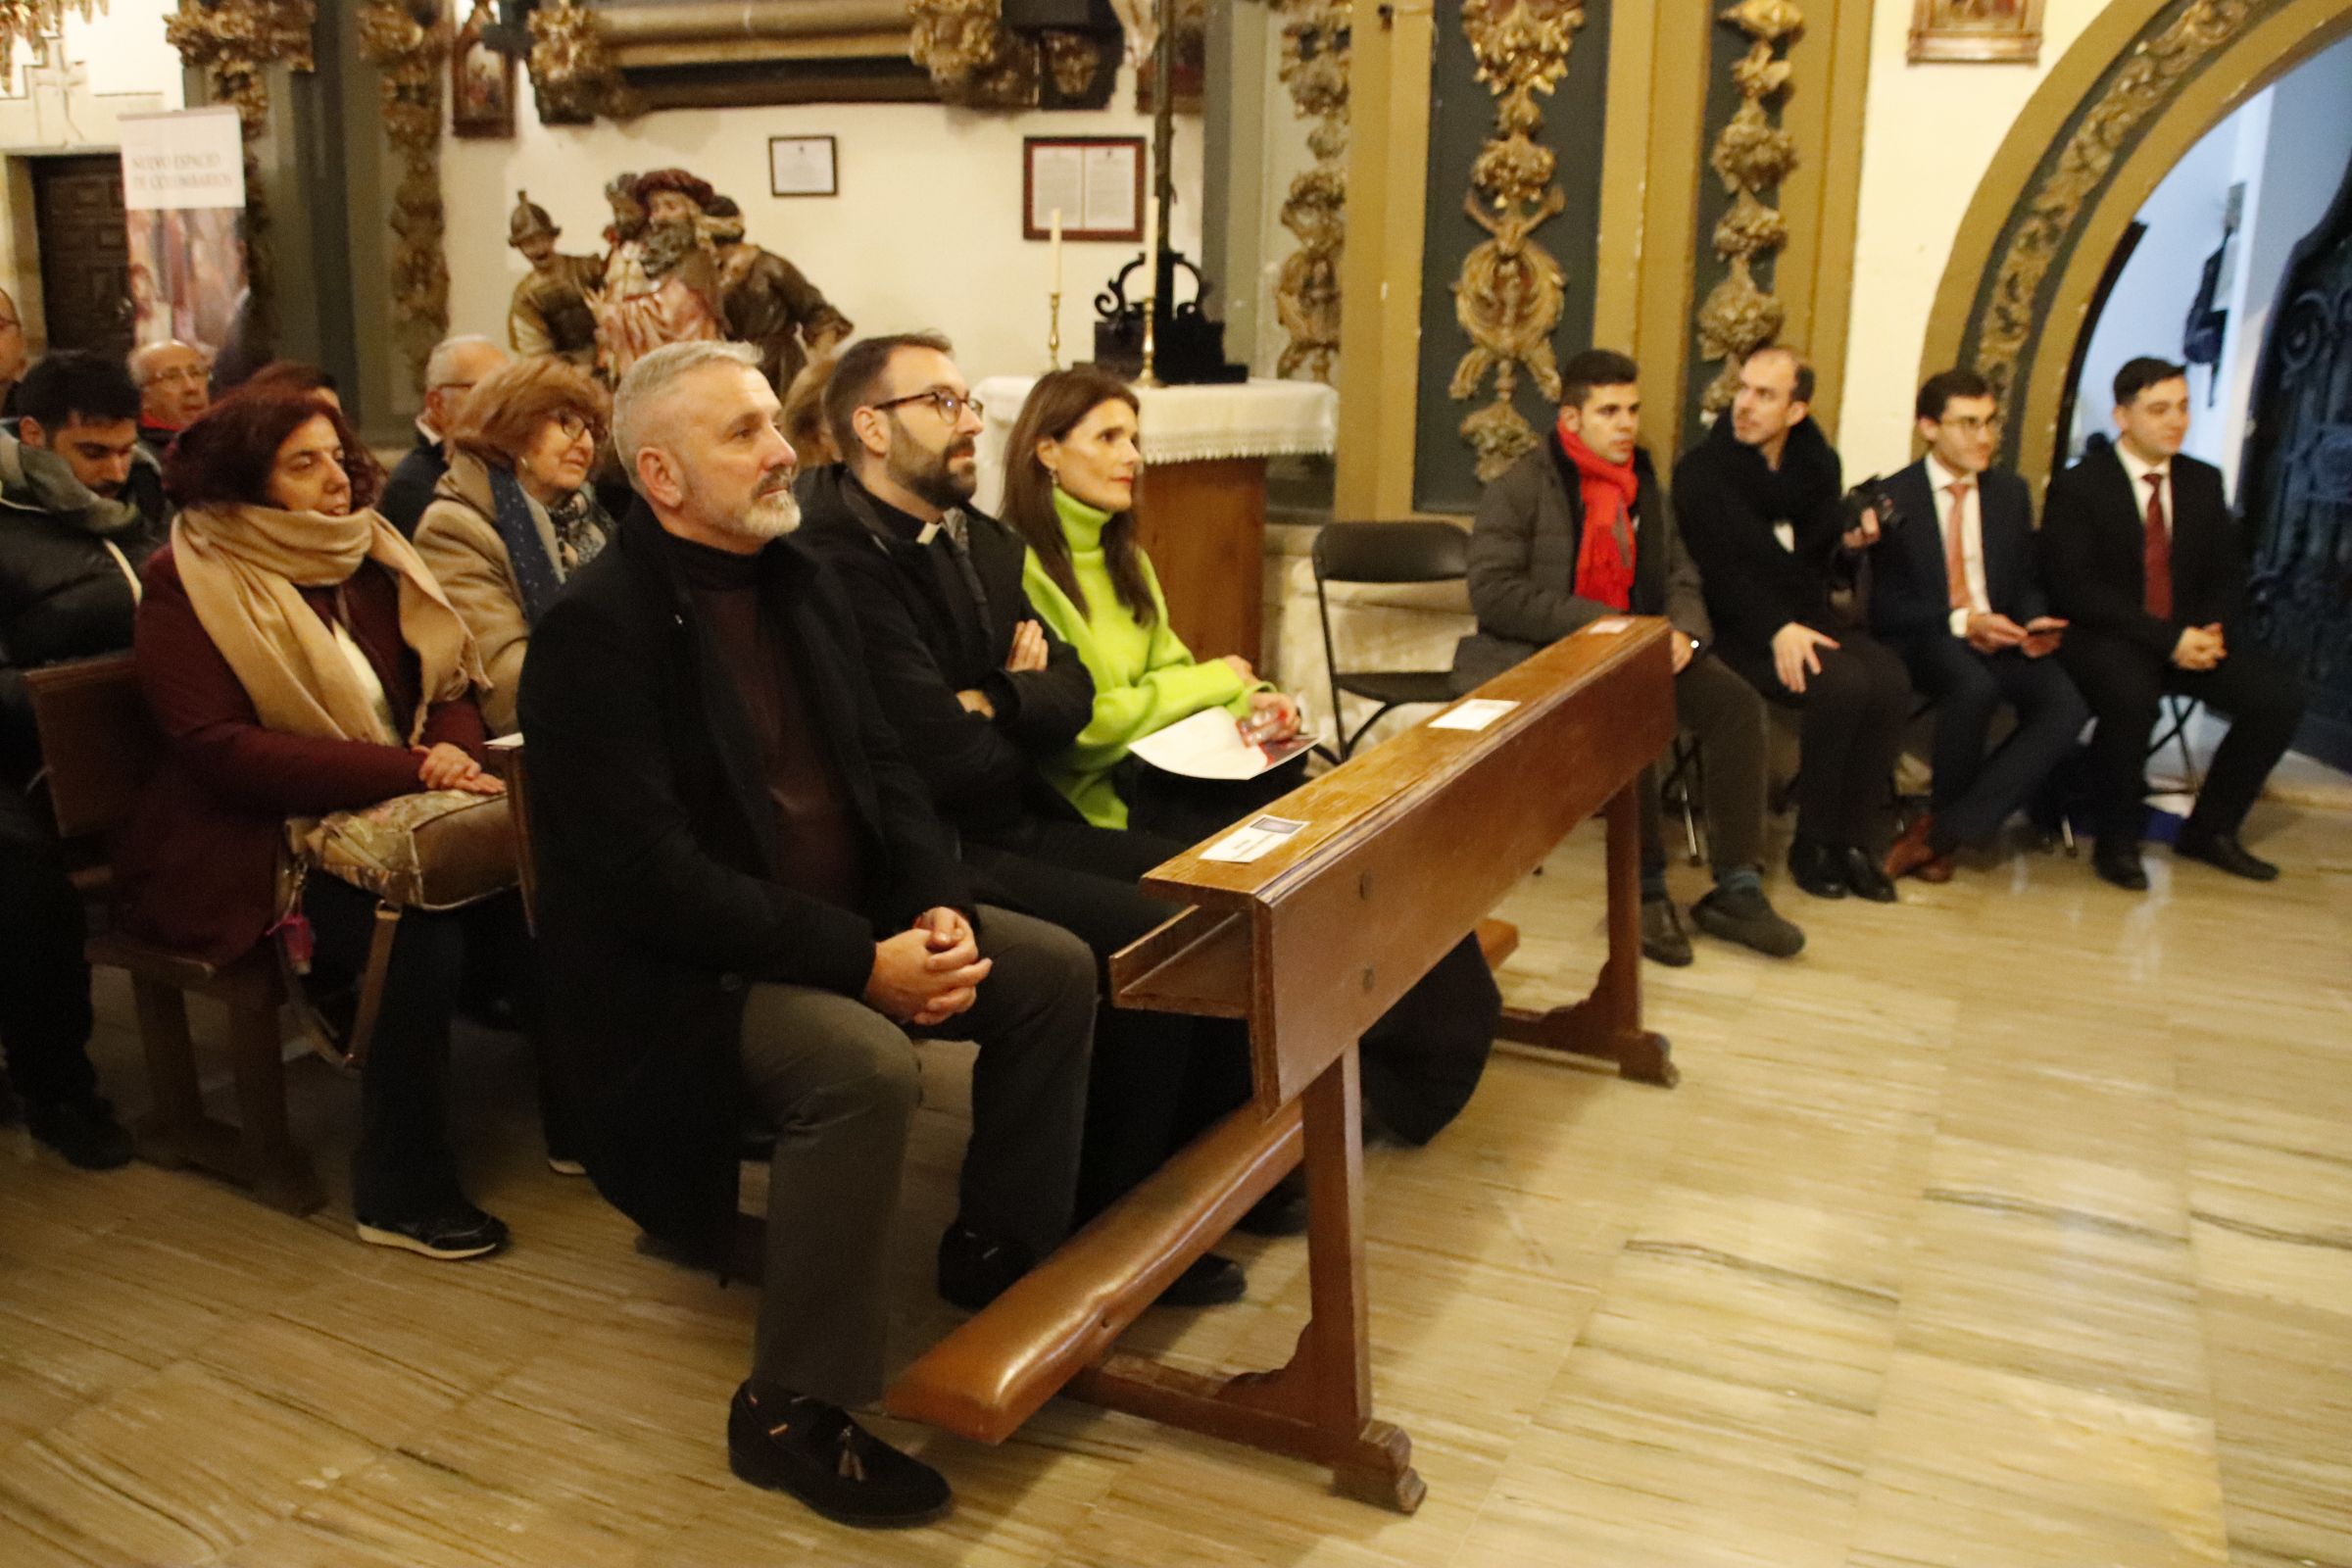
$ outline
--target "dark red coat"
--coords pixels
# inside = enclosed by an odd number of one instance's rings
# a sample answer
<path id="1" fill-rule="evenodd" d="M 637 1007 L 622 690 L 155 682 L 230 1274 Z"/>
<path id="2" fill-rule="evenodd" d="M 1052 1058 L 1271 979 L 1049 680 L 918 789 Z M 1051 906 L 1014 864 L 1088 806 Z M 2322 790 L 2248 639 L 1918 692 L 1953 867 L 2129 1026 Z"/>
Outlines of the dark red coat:
<path id="1" fill-rule="evenodd" d="M 170 547 L 148 562 L 134 638 L 136 665 L 148 705 L 167 741 L 165 764 L 149 785 L 116 857 L 127 924 L 141 938 L 221 964 L 249 951 L 274 918 L 274 878 L 285 817 L 363 808 L 420 788 L 416 756 L 403 747 L 299 737 L 267 729 L 233 670 L 206 633 L 185 591 Z M 386 569 L 368 562 L 348 583 L 349 630 L 377 672 L 395 714 L 413 713 L 420 683 L 419 661 L 400 638 L 397 580 Z M 470 696 L 432 707 L 423 743 L 449 742 L 481 759 L 487 731 Z M 306 589 L 305 598 L 323 620 L 333 612 L 334 590 Z"/>

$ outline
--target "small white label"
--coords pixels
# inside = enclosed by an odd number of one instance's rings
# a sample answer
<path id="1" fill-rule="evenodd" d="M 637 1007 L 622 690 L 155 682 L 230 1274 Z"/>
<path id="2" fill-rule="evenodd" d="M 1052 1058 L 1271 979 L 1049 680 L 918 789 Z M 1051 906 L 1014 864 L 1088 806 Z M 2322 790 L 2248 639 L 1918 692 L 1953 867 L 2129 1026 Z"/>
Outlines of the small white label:
<path id="1" fill-rule="evenodd" d="M 1629 617 L 1605 617 L 1589 623 L 1584 629 L 1587 634 L 1597 635 L 1614 635 L 1622 633 L 1632 627 L 1634 623 Z"/>
<path id="2" fill-rule="evenodd" d="M 1259 858 L 1304 827 L 1305 822 L 1269 815 L 1261 815 L 1226 836 L 1201 853 L 1201 859 L 1209 861 L 1246 862 Z"/>
<path id="3" fill-rule="evenodd" d="M 1468 699 L 1430 721 L 1428 727 L 1466 731 L 1481 731 L 1520 704 L 1515 701 L 1485 699 Z"/>

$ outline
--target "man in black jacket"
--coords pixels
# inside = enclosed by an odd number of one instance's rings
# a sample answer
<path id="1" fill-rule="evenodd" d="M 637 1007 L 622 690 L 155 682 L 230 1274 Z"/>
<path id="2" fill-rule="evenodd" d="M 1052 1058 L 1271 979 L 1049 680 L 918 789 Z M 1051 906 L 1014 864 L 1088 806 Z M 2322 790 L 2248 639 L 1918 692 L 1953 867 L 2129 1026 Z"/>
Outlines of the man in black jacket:
<path id="1" fill-rule="evenodd" d="M 128 1161 L 132 1143 L 102 1097 L 86 1048 L 92 1025 L 83 908 L 70 883 L 45 797 L 36 785 L 42 763 L 24 673 L 32 667 L 127 650 L 131 641 L 141 566 L 164 538 L 163 500 L 153 463 L 138 447 L 139 394 L 121 363 L 95 354 L 60 352 L 37 364 L 18 389 L 23 416 L 14 432 L 0 429 L 0 1050 L 33 1134 L 79 1167 L 106 1168 Z"/>
<path id="2" fill-rule="evenodd" d="M 1872 549 L 1871 625 L 1904 660 L 1915 687 L 1936 701 L 1931 811 L 1914 821 L 1890 849 L 1884 868 L 1890 879 L 1913 873 L 1932 883 L 1950 880 L 1956 849 L 1987 845 L 2010 815 L 2026 804 L 2074 746 L 2089 711 L 2055 659 L 2067 622 L 2051 613 L 2040 580 L 2029 488 L 2012 470 L 1990 466 L 2000 425 L 1990 385 L 1974 371 L 1954 368 L 1930 378 L 1918 395 L 1915 419 L 1928 453 L 1885 483 L 1903 520 Z M 1994 715 L 2004 701 L 2017 710 L 2017 727 L 1988 757 L 1985 744 Z"/>
<path id="3" fill-rule="evenodd" d="M 990 897 L 1070 930 L 1090 946 L 1107 981 L 1107 957 L 1181 910 L 1140 892 L 1138 878 L 1185 847 L 1147 833 L 1094 827 L 1046 780 L 1036 763 L 1064 750 L 1092 716 L 1093 680 L 1073 649 L 1045 630 L 1022 589 L 1024 544 L 1006 527 L 970 507 L 980 416 L 944 337 L 916 333 L 862 339 L 841 356 L 830 383 L 848 462 L 804 473 L 802 544 L 828 564 L 849 591 L 877 697 L 941 814 L 957 830 L 961 856 Z M 1247 1037 L 1235 1023 L 1102 1005 L 1099 1011 L 1076 1209 L 1081 1223 L 1131 1189 L 1213 1118 L 1248 1096 Z M 1194 1263 L 1160 1298 L 1170 1305 L 1206 1305 L 1239 1299 L 1247 1286 L 1241 1266 L 1213 1251 Z"/>
<path id="4" fill-rule="evenodd" d="M 2244 849 L 2237 834 L 2268 775 L 2292 740 L 2304 706 L 2299 676 L 2250 642 L 2236 623 L 2245 601 L 2246 563 L 2218 468 L 2179 453 L 2190 420 L 2186 374 L 2180 365 L 2144 356 L 2126 363 L 2114 380 L 2117 442 L 2089 453 L 2051 481 L 2041 540 L 2053 607 L 2072 620 L 2060 656 L 2098 719 L 2090 749 L 2090 784 L 2097 820 L 2093 866 L 2104 880 L 2134 891 L 2148 886 L 2138 847 L 2144 818 L 2144 762 L 2162 693 L 2182 693 L 2233 719 L 2176 842 L 2176 852 L 2253 880 L 2271 880 L 2278 868 Z"/>
<path id="5" fill-rule="evenodd" d="M 702 1252 L 720 1249 L 732 1217 L 741 1110 L 777 1130 L 755 1368 L 730 1411 L 730 1459 L 735 1472 L 849 1524 L 915 1523 L 947 1507 L 944 1479 L 861 1430 L 846 1410 L 882 1393 L 884 1313 L 880 1274 L 919 1078 L 909 1033 L 947 1033 L 980 1043 L 956 1222 L 940 1243 L 939 1287 L 948 1299 L 976 1310 L 1059 1242 L 1070 1220 L 1095 998 L 1092 956 L 1068 932 L 978 902 L 874 698 L 860 636 L 840 585 L 794 542 L 793 454 L 776 427 L 777 400 L 742 345 L 686 342 L 642 358 L 616 393 L 615 444 L 644 503 L 621 522 L 616 546 L 580 570 L 535 630 L 519 697 L 529 755 L 539 930 L 555 1011 L 577 1050 L 587 1166 L 601 1192 L 654 1234 Z"/>
<path id="6" fill-rule="evenodd" d="M 404 537 L 413 537 L 449 464 L 444 444 L 462 404 L 474 386 L 510 362 L 509 352 L 485 336 L 462 335 L 443 340 L 433 348 L 427 362 L 424 406 L 415 421 L 416 438 L 411 449 L 392 468 L 376 508 Z"/>
<path id="7" fill-rule="evenodd" d="M 1778 957 L 1800 952 L 1804 934 L 1771 908 L 1759 881 L 1766 792 L 1764 709 L 1758 694 L 1707 650 L 1712 634 L 1697 569 L 1639 436 L 1641 406 L 1637 364 L 1612 350 L 1588 349 L 1566 361 L 1557 423 L 1539 448 L 1525 455 L 1482 495 L 1469 545 L 1469 589 L 1479 630 L 1458 644 L 1453 667 L 1464 688 L 1477 685 L 1598 618 L 1628 612 L 1670 619 L 1678 720 L 1698 739 L 1716 886 L 1690 911 L 1702 930 Z M 1652 960 L 1679 966 L 1692 961 L 1690 946 L 1669 895 L 1655 766 L 1644 775 L 1642 799 L 1642 948 Z M 1596 505 L 1611 513 L 1609 531 L 1588 535 L 1587 523 Z"/>
<path id="8" fill-rule="evenodd" d="M 1808 416 L 1814 371 L 1792 349 L 1775 346 L 1754 351 L 1741 366 L 1734 405 L 1676 466 L 1674 494 L 1686 538 L 1700 566 L 1720 656 L 1768 700 L 1801 710 L 1803 718 L 1796 830 L 1788 864 L 1796 884 L 1818 898 L 1857 896 L 1887 903 L 1898 897 L 1873 847 L 1912 698 L 1900 658 L 1863 633 L 1840 626 L 1830 597 L 1840 550 L 1864 549 L 1877 538 L 1877 520 L 1869 512 L 1850 529 L 1843 524 L 1839 457 Z"/>

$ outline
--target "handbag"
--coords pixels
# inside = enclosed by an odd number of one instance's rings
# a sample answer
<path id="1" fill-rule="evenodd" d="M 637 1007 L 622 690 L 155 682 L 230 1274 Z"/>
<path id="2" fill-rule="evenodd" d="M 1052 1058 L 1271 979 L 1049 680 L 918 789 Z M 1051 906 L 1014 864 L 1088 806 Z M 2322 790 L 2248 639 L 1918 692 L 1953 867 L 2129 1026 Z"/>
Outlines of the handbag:
<path id="1" fill-rule="evenodd" d="M 331 1060 L 352 1069 L 362 1065 L 377 1019 L 399 920 L 411 908 L 436 912 L 461 908 L 515 888 L 520 880 L 515 826 L 508 797 L 436 789 L 397 796 L 368 808 L 287 821 L 287 846 L 276 925 L 290 992 L 299 1004 L 315 1046 Z M 322 872 L 376 896 L 378 904 L 353 1020 L 341 1043 L 301 983 L 311 964 L 310 929 L 300 910 L 303 886 L 312 872 Z"/>

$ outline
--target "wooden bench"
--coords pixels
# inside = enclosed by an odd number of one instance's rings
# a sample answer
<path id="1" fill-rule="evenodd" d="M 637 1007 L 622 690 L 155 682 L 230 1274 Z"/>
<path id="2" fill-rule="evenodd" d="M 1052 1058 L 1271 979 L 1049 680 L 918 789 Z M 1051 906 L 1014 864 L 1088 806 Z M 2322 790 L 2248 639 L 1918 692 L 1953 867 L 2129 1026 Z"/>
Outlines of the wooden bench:
<path id="1" fill-rule="evenodd" d="M 1260 858 L 1242 863 L 1206 860 L 1200 847 L 1154 869 L 1144 887 L 1192 907 L 1113 957 L 1112 980 L 1119 1004 L 1248 1020 L 1255 1095 L 904 1372 L 885 1398 L 890 1411 L 988 1443 L 1001 1442 L 1056 1393 L 1328 1466 L 1342 1491 L 1410 1512 L 1425 1495 L 1404 1434 L 1372 1415 L 1362 1221 L 1360 1089 L 1355 1040 L 1581 822 L 1606 807 L 1609 955 L 1592 995 L 1578 1005 L 1506 1018 L 1507 1037 L 1613 1060 L 1624 1076 L 1666 1085 L 1675 1080 L 1665 1041 L 1641 1025 L 1638 780 L 1673 736 L 1674 714 L 1666 622 L 1635 618 L 1623 630 L 1571 635 L 1473 694 L 1517 704 L 1479 732 L 1416 727 L 1280 800 L 1266 813 L 1305 824 Z M 1311 1314 L 1290 1362 L 1273 1371 L 1212 1378 L 1118 1351 L 1117 1338 L 1162 1290 L 1302 1158 L 1308 1182 Z"/>
<path id="2" fill-rule="evenodd" d="M 151 1108 L 135 1129 L 140 1156 L 165 1167 L 195 1166 L 248 1187 L 259 1200 L 298 1216 L 318 1207 L 324 1197 L 310 1158 L 293 1141 L 287 1116 L 279 1013 L 285 994 L 274 947 L 268 944 L 221 967 L 137 941 L 111 924 L 86 945 L 90 963 L 128 972 L 149 1081 Z M 59 831 L 66 841 L 95 843 L 111 867 L 111 839 L 127 820 L 161 760 L 164 743 L 145 706 L 131 655 L 124 654 L 27 670 L 26 678 Z M 228 1048 L 239 1116 L 234 1126 L 205 1111 L 187 1009 L 190 995 L 220 1003 L 228 1012 Z"/>

